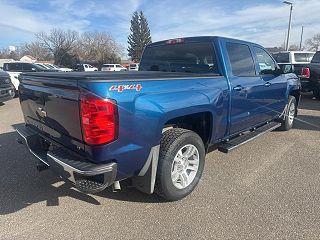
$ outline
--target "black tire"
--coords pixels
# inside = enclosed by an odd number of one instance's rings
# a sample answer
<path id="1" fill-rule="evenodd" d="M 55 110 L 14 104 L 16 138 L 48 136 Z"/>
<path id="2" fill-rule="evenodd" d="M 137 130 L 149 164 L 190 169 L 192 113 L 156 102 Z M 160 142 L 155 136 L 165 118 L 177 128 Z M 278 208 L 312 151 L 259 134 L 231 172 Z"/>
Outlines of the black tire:
<path id="1" fill-rule="evenodd" d="M 285 118 L 281 120 L 281 127 L 280 125 L 279 130 L 283 131 L 287 131 L 291 129 L 293 126 L 294 120 L 294 118 L 292 122 L 290 119 L 289 112 L 291 108 L 293 108 L 292 104 L 293 106 L 294 104 L 295 114 L 294 112 L 294 117 L 296 116 L 297 112 L 297 105 L 296 98 L 293 96 L 289 96 L 288 103 L 287 107 L 285 111 Z"/>
<path id="2" fill-rule="evenodd" d="M 156 181 L 155 188 L 155 192 L 160 196 L 169 201 L 174 201 L 179 200 L 187 196 L 194 190 L 198 183 L 201 177 L 204 168 L 205 158 L 205 148 L 202 140 L 198 134 L 189 130 L 178 128 L 173 128 L 163 133 L 160 144 L 160 149 L 159 158 Z M 189 144 L 195 146 L 198 151 L 199 155 L 199 160 L 198 169 L 196 173 L 194 178 L 189 185 L 182 189 L 180 189 L 174 186 L 173 181 L 171 177 L 171 171 L 174 159 L 179 150 Z"/>
<path id="3" fill-rule="evenodd" d="M 320 100 L 320 89 L 315 89 L 314 91 L 313 89 L 313 94 L 316 99 Z"/>

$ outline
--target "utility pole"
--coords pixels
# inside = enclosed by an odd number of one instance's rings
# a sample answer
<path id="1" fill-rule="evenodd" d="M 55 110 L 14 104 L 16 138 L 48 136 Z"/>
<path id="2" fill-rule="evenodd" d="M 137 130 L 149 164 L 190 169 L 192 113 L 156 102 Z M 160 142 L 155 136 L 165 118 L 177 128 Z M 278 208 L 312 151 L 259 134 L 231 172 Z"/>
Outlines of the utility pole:
<path id="1" fill-rule="evenodd" d="M 299 49 L 301 52 L 302 46 L 303 36 L 304 30 L 304 26 L 302 26 L 301 33 L 300 44 Z"/>
<path id="2" fill-rule="evenodd" d="M 288 51 L 289 47 L 290 32 L 291 28 L 292 13 L 293 9 L 293 3 L 288 1 L 284 1 L 283 3 L 289 5 L 290 5 L 290 11 L 289 20 L 288 31 L 286 44 L 285 48 L 287 48 L 284 50 Z"/>

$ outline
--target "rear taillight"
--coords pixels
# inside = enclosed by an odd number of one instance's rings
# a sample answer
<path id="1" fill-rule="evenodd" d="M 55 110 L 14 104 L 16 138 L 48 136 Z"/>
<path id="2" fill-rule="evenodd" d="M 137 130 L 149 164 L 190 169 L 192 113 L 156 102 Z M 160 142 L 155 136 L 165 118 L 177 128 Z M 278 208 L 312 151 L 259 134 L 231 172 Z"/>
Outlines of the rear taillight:
<path id="1" fill-rule="evenodd" d="M 307 68 L 302 68 L 301 73 L 301 78 L 310 78 L 310 69 L 306 67 Z"/>
<path id="2" fill-rule="evenodd" d="M 115 102 L 111 100 L 106 100 L 92 94 L 88 92 L 82 91 L 80 98 L 80 107 L 81 121 L 83 134 L 83 138 L 86 143 L 90 145 L 96 145 L 109 143 L 117 139 L 118 135 L 118 110 L 117 106 Z"/>

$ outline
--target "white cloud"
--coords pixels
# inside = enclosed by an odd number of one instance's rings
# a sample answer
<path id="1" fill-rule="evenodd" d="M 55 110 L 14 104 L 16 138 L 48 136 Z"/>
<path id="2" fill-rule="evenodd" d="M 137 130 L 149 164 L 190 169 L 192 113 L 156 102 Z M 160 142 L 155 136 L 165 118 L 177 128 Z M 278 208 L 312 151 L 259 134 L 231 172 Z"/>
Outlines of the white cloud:
<path id="1" fill-rule="evenodd" d="M 95 29 L 108 31 L 125 45 L 129 31 L 131 14 L 136 10 L 143 10 L 148 19 L 154 41 L 183 36 L 210 35 L 218 35 L 239 38 L 259 43 L 265 46 L 279 46 L 283 44 L 288 23 L 289 7 L 283 4 L 281 0 L 257 4 L 252 1 L 239 4 L 240 1 L 230 8 L 225 6 L 231 3 L 214 0 L 188 1 L 180 0 L 164 0 L 160 1 L 134 0 L 119 1 L 93 0 L 82 1 L 76 0 L 53 0 L 45 4 L 41 11 L 26 9 L 22 3 L 29 2 L 35 4 L 42 4 L 41 2 L 33 0 L 18 1 L 14 0 L 0 0 L 0 38 L 8 41 L 10 37 L 16 41 L 21 32 L 21 42 L 30 39 L 34 32 L 47 31 L 54 27 L 82 31 L 86 31 Z M 299 44 L 301 25 L 305 25 L 305 39 L 320 31 L 320 17 L 318 13 L 320 8 L 320 0 L 296 0 L 294 5 L 291 44 Z"/>
<path id="2" fill-rule="evenodd" d="M 216 4 L 209 5 L 207 1 L 200 2 L 196 1 L 192 4 L 184 4 L 167 0 L 163 0 L 146 10 L 148 18 L 151 23 L 152 36 L 155 41 L 167 38 L 172 38 L 182 36 L 205 35 L 219 35 L 245 39 L 259 43 L 266 46 L 279 46 L 283 43 L 288 24 L 289 8 L 280 1 L 276 4 L 259 4 L 232 12 L 228 9 L 224 9 L 219 7 L 214 7 Z M 318 31 L 320 31 L 320 17 L 319 13 L 320 5 L 320 1 L 316 0 L 295 0 L 293 15 L 293 24 L 290 44 L 298 44 L 300 39 L 300 30 L 302 25 L 306 25 L 305 39 L 310 37 Z"/>

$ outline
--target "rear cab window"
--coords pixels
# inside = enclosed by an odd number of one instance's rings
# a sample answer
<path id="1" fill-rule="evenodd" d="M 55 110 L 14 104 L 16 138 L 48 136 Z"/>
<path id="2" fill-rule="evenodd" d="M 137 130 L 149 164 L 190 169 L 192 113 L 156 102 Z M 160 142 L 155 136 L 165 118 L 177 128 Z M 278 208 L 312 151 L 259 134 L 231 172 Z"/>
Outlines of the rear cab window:
<path id="1" fill-rule="evenodd" d="M 287 53 L 279 53 L 273 54 L 273 56 L 277 63 L 290 63 L 290 59 L 289 52 L 285 52 Z"/>
<path id="2" fill-rule="evenodd" d="M 181 42 L 183 43 L 171 44 L 164 44 L 156 46 L 148 46 L 145 50 L 140 64 L 139 71 L 151 71 L 174 72 L 178 72 L 197 73 L 221 75 L 219 71 L 215 51 L 212 42 Z"/>
<path id="3" fill-rule="evenodd" d="M 255 67 L 252 55 L 249 46 L 245 44 L 226 42 L 226 47 L 233 75 L 236 76 L 252 76 L 256 75 Z"/>

